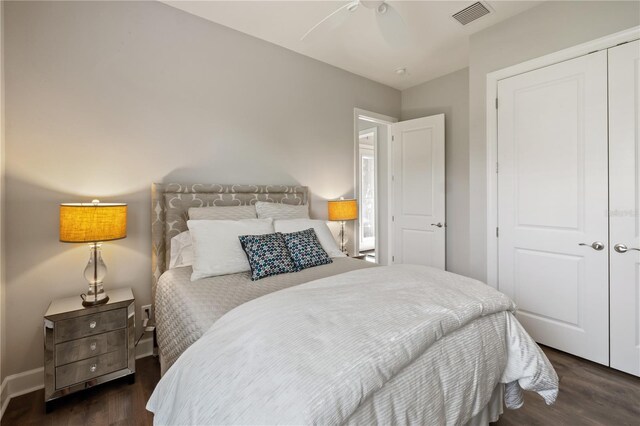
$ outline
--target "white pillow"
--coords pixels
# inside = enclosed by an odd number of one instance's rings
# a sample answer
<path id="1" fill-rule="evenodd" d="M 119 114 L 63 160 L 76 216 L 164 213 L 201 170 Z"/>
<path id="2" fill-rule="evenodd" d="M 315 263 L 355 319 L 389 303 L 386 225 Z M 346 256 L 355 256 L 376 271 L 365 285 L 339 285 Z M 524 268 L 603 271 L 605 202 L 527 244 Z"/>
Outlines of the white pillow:
<path id="1" fill-rule="evenodd" d="M 252 205 L 246 205 L 244 206 L 219 206 L 197 207 L 189 208 L 188 212 L 190 220 L 230 220 L 253 219 L 257 218 L 256 208 Z"/>
<path id="2" fill-rule="evenodd" d="M 170 260 L 169 269 L 180 267 L 189 266 L 193 265 L 193 257 L 194 255 L 191 237 L 189 231 L 185 231 L 173 237 L 170 242 Z"/>
<path id="3" fill-rule="evenodd" d="M 309 209 L 308 205 L 293 205 L 258 201 L 255 205 L 258 218 L 270 218 L 283 220 L 286 219 L 309 219 Z"/>
<path id="4" fill-rule="evenodd" d="M 240 235 L 258 235 L 274 233 L 273 219 L 246 219 L 237 221 L 229 220 L 191 220 L 187 221 L 191 236 L 194 253 L 193 271 L 191 277 L 191 282 L 206 277 L 237 273 L 250 270 L 249 262 L 239 240 Z"/>
<path id="5" fill-rule="evenodd" d="M 313 228 L 323 249 L 326 251 L 329 256 L 333 258 L 340 257 L 346 257 L 346 255 L 341 252 L 334 238 L 325 221 L 321 220 L 301 219 L 291 219 L 289 220 L 275 220 L 274 225 L 275 231 L 285 233 L 295 232 Z"/>

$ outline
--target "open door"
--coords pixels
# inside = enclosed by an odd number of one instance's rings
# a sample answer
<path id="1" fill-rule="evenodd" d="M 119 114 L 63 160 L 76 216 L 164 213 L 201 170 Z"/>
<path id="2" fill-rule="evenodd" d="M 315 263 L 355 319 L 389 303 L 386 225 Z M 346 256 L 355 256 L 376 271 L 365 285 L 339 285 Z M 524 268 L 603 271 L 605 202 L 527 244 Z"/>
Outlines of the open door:
<path id="1" fill-rule="evenodd" d="M 444 113 L 433 116 L 420 118 L 391 124 L 392 179 L 393 183 L 393 205 L 392 224 L 393 246 L 392 263 L 419 264 L 445 269 L 445 240 L 446 235 L 445 218 L 445 180 Z"/>

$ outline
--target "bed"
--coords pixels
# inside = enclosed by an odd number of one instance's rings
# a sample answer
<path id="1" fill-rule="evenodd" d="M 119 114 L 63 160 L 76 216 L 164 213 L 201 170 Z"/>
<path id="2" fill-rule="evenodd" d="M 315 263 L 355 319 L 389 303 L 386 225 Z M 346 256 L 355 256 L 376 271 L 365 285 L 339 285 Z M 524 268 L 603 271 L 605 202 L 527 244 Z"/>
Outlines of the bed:
<path id="1" fill-rule="evenodd" d="M 246 205 L 259 200 L 292 204 L 307 204 L 307 189 L 301 186 L 153 185 L 153 263 L 158 342 L 163 376 L 146 407 L 153 412 L 155 424 L 340 424 L 400 423 L 405 424 L 485 424 L 498 418 L 504 406 L 517 409 L 522 403 L 522 388 L 538 392 L 549 404 L 556 399 L 559 379 L 545 356 L 512 315 L 516 307 L 506 296 L 475 280 L 425 267 L 401 265 L 378 267 L 358 259 L 337 259 L 331 264 L 251 282 L 247 272 L 189 282 L 190 268 L 167 269 L 170 239 L 186 229 L 186 212 L 189 207 L 211 205 Z"/>
<path id="2" fill-rule="evenodd" d="M 207 278 L 194 282 L 190 282 L 191 267 L 169 269 L 171 239 L 187 229 L 188 209 L 193 207 L 249 205 L 259 200 L 294 205 L 308 204 L 308 189 L 304 186 L 188 184 L 171 183 L 166 184 L 152 184 L 152 266 L 153 276 L 152 295 L 154 300 L 158 349 L 161 365 L 161 374 L 165 373 L 181 354 L 203 334 L 222 315 L 245 302 L 275 291 L 318 279 L 357 269 L 372 267 L 371 263 L 349 258 L 335 258 L 334 263 L 304 270 L 298 273 L 278 275 L 261 280 L 259 286 L 252 282 L 248 272 Z"/>

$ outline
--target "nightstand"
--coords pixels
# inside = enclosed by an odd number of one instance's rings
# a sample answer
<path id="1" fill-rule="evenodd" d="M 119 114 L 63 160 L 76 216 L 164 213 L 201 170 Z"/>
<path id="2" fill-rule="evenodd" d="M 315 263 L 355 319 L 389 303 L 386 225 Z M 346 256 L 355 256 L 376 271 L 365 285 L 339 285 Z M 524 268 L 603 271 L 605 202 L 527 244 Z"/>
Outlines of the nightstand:
<path id="1" fill-rule="evenodd" d="M 134 296 L 130 288 L 108 291 L 109 299 L 108 303 L 91 307 L 83 307 L 79 296 L 55 300 L 50 305 L 44 317 L 45 401 L 47 413 L 51 410 L 55 399 L 108 381 L 127 376 L 132 384 L 135 380 L 135 356 L 134 337 L 135 315 Z"/>

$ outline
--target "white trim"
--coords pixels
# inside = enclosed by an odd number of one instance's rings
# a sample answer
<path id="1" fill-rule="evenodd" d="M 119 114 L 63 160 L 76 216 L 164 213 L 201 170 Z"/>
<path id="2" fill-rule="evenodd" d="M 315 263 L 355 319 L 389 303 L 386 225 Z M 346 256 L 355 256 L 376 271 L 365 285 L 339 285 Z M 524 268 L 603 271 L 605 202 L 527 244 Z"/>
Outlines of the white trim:
<path id="1" fill-rule="evenodd" d="M 23 372 L 8 376 L 4 380 L 2 384 L 1 395 L 1 401 L 2 405 L 0 411 L 0 418 L 2 417 L 11 399 L 12 398 L 44 388 L 44 367 L 38 368 Z"/>
<path id="2" fill-rule="evenodd" d="M 498 225 L 497 192 L 497 185 L 498 181 L 496 171 L 497 157 L 497 120 L 498 114 L 495 106 L 498 82 L 503 79 L 585 55 L 596 51 L 610 48 L 619 44 L 635 40 L 640 38 L 640 25 L 632 28 L 584 43 L 512 66 L 487 74 L 486 101 L 486 153 L 487 195 L 487 283 L 492 286 L 498 288 L 498 238 L 496 238 L 496 229 Z"/>
<path id="3" fill-rule="evenodd" d="M 153 355 L 153 336 L 146 338 L 141 340 L 136 347 L 136 359 L 138 359 Z"/>
<path id="4" fill-rule="evenodd" d="M 358 108 L 354 108 L 354 114 L 355 120 L 362 118 L 363 120 L 379 124 L 384 124 L 386 125 L 398 122 L 397 118 L 373 112 Z"/>
<path id="5" fill-rule="evenodd" d="M 0 420 L 1 420 L 10 400 L 7 393 L 5 391 L 7 387 L 7 381 L 5 377 L 5 379 L 0 386 Z"/>
<path id="6" fill-rule="evenodd" d="M 0 420 L 1 420 L 6 409 L 10 401 L 10 399 L 5 391 L 6 389 L 6 385 L 7 381 L 5 377 L 5 379 L 0 387 Z"/>
<path id="7" fill-rule="evenodd" d="M 359 119 L 387 126 L 387 156 L 388 160 L 387 169 L 389 172 L 386 178 L 389 198 L 387 203 L 388 217 L 387 225 L 388 247 L 388 263 L 391 264 L 392 254 L 392 225 L 391 216 L 393 212 L 391 200 L 392 183 L 391 178 L 392 174 L 391 149 L 391 124 L 398 122 L 397 118 L 373 112 L 358 108 L 354 108 L 354 168 L 354 191 L 357 191 L 357 180 L 359 135 L 358 121 Z M 379 238 L 381 225 L 379 219 L 379 191 L 378 179 L 385 178 L 376 173 L 377 179 L 375 216 L 376 214 L 376 239 L 375 241 L 376 263 L 379 263 Z M 376 155 L 378 159 L 378 147 L 379 141 L 376 137 Z M 358 248 L 359 241 L 355 241 L 355 247 Z M 356 229 L 360 225 L 356 222 Z M 378 166 L 375 170 L 379 170 Z M 356 236 L 355 240 L 359 240 Z"/>
<path id="8" fill-rule="evenodd" d="M 9 403 L 12 398 L 26 394 L 44 388 L 44 367 L 34 369 L 8 376 L 4 379 L 0 388 L 0 419 L 1 419 Z M 153 355 L 153 337 L 149 337 L 141 340 L 136 348 L 136 359 Z"/>

